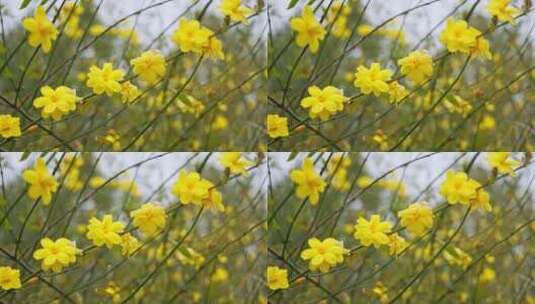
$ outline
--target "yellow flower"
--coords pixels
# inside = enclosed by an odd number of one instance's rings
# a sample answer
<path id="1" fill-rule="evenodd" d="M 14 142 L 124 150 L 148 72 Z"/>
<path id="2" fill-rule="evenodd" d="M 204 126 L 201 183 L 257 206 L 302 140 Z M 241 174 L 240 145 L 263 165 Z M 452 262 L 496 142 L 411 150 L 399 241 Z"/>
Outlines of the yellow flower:
<path id="1" fill-rule="evenodd" d="M 298 198 L 303 199 L 308 198 L 312 205 L 316 205 L 319 200 L 319 194 L 325 190 L 326 184 L 319 174 L 315 171 L 313 162 L 311 158 L 305 158 L 302 169 L 296 169 L 291 171 L 290 177 L 293 182 L 297 184 L 296 194 Z"/>
<path id="2" fill-rule="evenodd" d="M 309 116 L 313 119 L 318 117 L 322 120 L 327 120 L 331 116 L 342 110 L 347 99 L 343 94 L 343 91 L 333 86 L 328 86 L 322 89 L 316 86 L 312 86 L 308 88 L 309 97 L 302 99 L 300 105 L 304 108 L 309 110 Z"/>
<path id="3" fill-rule="evenodd" d="M 405 87 L 397 82 L 398 81 L 394 81 L 389 84 L 389 88 L 390 88 L 388 92 L 389 96 L 389 102 L 393 104 L 398 105 L 406 101 L 406 97 L 410 94 L 409 93 Z"/>
<path id="4" fill-rule="evenodd" d="M 226 129 L 228 125 L 228 121 L 227 118 L 221 115 L 217 115 L 214 120 L 212 124 L 212 129 L 215 131 L 222 130 Z"/>
<path id="5" fill-rule="evenodd" d="M 484 189 L 480 188 L 481 186 L 478 182 L 474 182 L 478 184 L 478 189 L 476 192 L 476 196 L 472 199 L 470 201 L 470 205 L 475 208 L 480 208 L 488 212 L 492 211 L 492 207 L 490 204 L 490 195 Z"/>
<path id="6" fill-rule="evenodd" d="M 33 169 L 28 169 L 24 171 L 22 177 L 30 186 L 27 193 L 30 198 L 35 200 L 36 199 L 41 198 L 44 205 L 48 205 L 50 202 L 52 197 L 52 193 L 57 191 L 58 184 L 54 177 L 50 174 L 46 166 L 45 160 L 42 158 L 38 158 L 35 164 Z"/>
<path id="7" fill-rule="evenodd" d="M 172 193 L 179 199 L 182 204 L 189 204 L 191 203 L 199 205 L 202 203 L 202 200 L 207 199 L 209 195 L 209 190 L 211 186 L 210 182 L 202 178 L 199 173 L 195 172 L 188 172 L 185 170 L 181 170 L 178 179 L 172 188 Z"/>
<path id="8" fill-rule="evenodd" d="M 153 203 L 148 203 L 143 205 L 139 208 L 131 212 L 130 215 L 133 219 L 133 225 L 139 229 L 143 233 L 148 236 L 154 236 L 164 228 L 166 224 L 166 220 L 167 216 L 164 208 Z"/>
<path id="9" fill-rule="evenodd" d="M 392 233 L 394 234 L 389 235 L 389 244 L 388 242 L 389 250 L 389 255 L 393 256 L 397 256 L 401 254 L 408 246 L 408 245 L 407 241 L 396 233 Z"/>
<path id="10" fill-rule="evenodd" d="M 106 29 L 105 27 L 99 24 L 95 24 L 90 27 L 89 30 L 90 35 L 94 36 L 98 36 L 102 34 Z"/>
<path id="11" fill-rule="evenodd" d="M 443 254 L 446 261 L 451 264 L 454 265 L 459 266 L 465 269 L 471 264 L 472 260 L 471 256 L 456 246 L 453 250 L 454 251 L 446 250 L 445 250 Z"/>
<path id="12" fill-rule="evenodd" d="M 221 41 L 216 38 L 215 39 L 214 33 L 210 31 L 211 34 L 209 39 L 208 44 L 203 47 L 203 53 L 209 56 L 210 58 L 215 59 L 219 59 L 224 60 L 225 56 L 223 52 L 222 45 Z"/>
<path id="13" fill-rule="evenodd" d="M 4 266 L 6 267 L 0 267 L 0 287 L 4 290 L 17 289 L 21 288 L 20 274 L 20 270 L 14 269 L 10 267 Z"/>
<path id="14" fill-rule="evenodd" d="M 372 26 L 365 24 L 361 25 L 360 24 L 357 28 L 357 33 L 361 36 L 365 36 L 369 34 L 373 31 L 374 28 Z"/>
<path id="15" fill-rule="evenodd" d="M 355 226 L 354 238 L 360 241 L 362 245 L 367 247 L 371 245 L 377 248 L 382 245 L 386 245 L 390 241 L 387 234 L 391 231 L 392 225 L 393 224 L 387 221 L 382 222 L 379 215 L 372 215 L 370 221 L 367 221 L 364 217 L 359 217 Z"/>
<path id="16" fill-rule="evenodd" d="M 314 15 L 313 9 L 309 6 L 305 6 L 302 16 L 293 18 L 289 21 L 292 29 L 297 32 L 296 42 L 299 47 L 304 47 L 309 46 L 312 53 L 316 53 L 319 47 L 319 41 L 323 40 L 326 34 L 326 31 L 316 19 Z"/>
<path id="17" fill-rule="evenodd" d="M 229 17 L 231 21 L 236 22 L 240 22 L 247 23 L 247 18 L 252 12 L 252 10 L 242 5 L 241 4 L 241 0 L 222 0 L 219 8 L 222 14 Z"/>
<path id="18" fill-rule="evenodd" d="M 286 289 L 289 287 L 288 278 L 288 272 L 286 269 L 282 269 L 276 266 L 268 266 L 267 271 L 267 284 L 269 289 L 274 290 L 282 289 Z"/>
<path id="19" fill-rule="evenodd" d="M 310 259 L 309 266 L 310 271 L 319 271 L 323 273 L 328 272 L 332 266 L 333 268 L 338 264 L 343 263 L 344 255 L 349 255 L 349 250 L 344 247 L 343 242 L 337 240 L 333 238 L 328 238 L 322 241 L 316 238 L 312 238 L 307 241 L 310 248 L 306 249 L 301 252 L 301 258 L 306 261 Z"/>
<path id="20" fill-rule="evenodd" d="M 479 277 L 480 282 L 484 283 L 488 283 L 494 281 L 496 277 L 496 273 L 495 272 L 492 268 L 486 267 L 485 267 Z"/>
<path id="21" fill-rule="evenodd" d="M 130 256 L 136 252 L 141 246 L 141 243 L 133 236 L 129 233 L 126 233 L 121 236 L 121 240 L 120 245 L 122 249 L 121 250 L 121 254 L 125 256 Z"/>
<path id="22" fill-rule="evenodd" d="M 185 18 L 181 18 L 177 30 L 173 34 L 171 40 L 178 46 L 182 52 L 192 52 L 201 54 L 208 45 L 212 32 L 208 29 L 204 27 L 196 20 L 189 20 Z"/>
<path id="23" fill-rule="evenodd" d="M 387 287 L 380 281 L 378 281 L 374 286 L 371 291 L 377 298 L 381 304 L 387 303 L 389 302 L 388 291 Z"/>
<path id="24" fill-rule="evenodd" d="M 121 88 L 122 86 L 121 95 L 121 101 L 124 103 L 132 103 L 138 100 L 138 98 L 141 94 L 140 90 L 134 85 L 129 81 L 125 81 L 127 82 L 122 83 Z"/>
<path id="25" fill-rule="evenodd" d="M 356 71 L 355 76 L 354 85 L 361 90 L 362 93 L 367 95 L 371 93 L 378 97 L 381 93 L 387 93 L 390 87 L 387 82 L 391 79 L 392 73 L 390 70 L 386 69 L 382 70 L 379 63 L 372 63 L 369 69 L 364 66 L 359 66 Z"/>
<path id="26" fill-rule="evenodd" d="M 482 130 L 491 131 L 489 130 L 494 130 L 496 126 L 496 121 L 493 116 L 486 114 L 485 114 L 482 119 L 479 125 L 479 128 Z"/>
<path id="27" fill-rule="evenodd" d="M 102 69 L 95 66 L 91 66 L 89 72 L 87 76 L 88 78 L 86 83 L 89 88 L 92 88 L 93 92 L 98 95 L 105 93 L 110 96 L 114 93 L 118 93 L 123 89 L 120 83 L 123 79 L 124 75 L 124 71 L 118 69 L 114 70 L 112 63 L 105 63 Z"/>
<path id="28" fill-rule="evenodd" d="M 459 114 L 465 117 L 472 111 L 472 107 L 470 103 L 461 97 L 457 95 L 453 95 L 453 99 L 445 99 L 443 103 L 445 108 L 450 112 Z"/>
<path id="29" fill-rule="evenodd" d="M 267 117 L 267 123 L 266 121 L 268 135 L 272 138 L 285 137 L 289 136 L 288 125 L 288 119 L 285 117 L 280 116 L 276 114 L 268 114 Z"/>
<path id="30" fill-rule="evenodd" d="M 489 13 L 494 17 L 495 17 L 500 21 L 505 22 L 509 22 L 514 24 L 515 22 L 514 18 L 518 15 L 520 11 L 516 8 L 509 5 L 512 0 L 490 0 L 486 8 Z"/>
<path id="31" fill-rule="evenodd" d="M 467 22 L 463 20 L 454 20 L 453 18 L 449 18 L 446 26 L 440 36 L 440 40 L 447 48 L 450 52 L 455 53 L 453 52 L 471 53 L 473 48 L 476 46 L 476 42 L 477 38 L 481 33 L 477 30 L 468 26 Z"/>
<path id="32" fill-rule="evenodd" d="M 247 174 L 246 166 L 247 167 L 251 166 L 254 163 L 242 157 L 241 152 L 222 152 L 219 157 L 219 160 L 222 166 L 229 169 L 231 174 Z"/>
<path id="33" fill-rule="evenodd" d="M 64 238 L 60 238 L 55 241 L 48 238 L 43 238 L 40 242 L 42 248 L 35 251 L 33 254 L 34 259 L 38 260 L 42 260 L 41 268 L 45 271 L 51 270 L 54 272 L 61 272 L 63 268 L 68 266 L 76 262 L 76 256 L 82 252 L 76 246 L 74 242 Z"/>
<path id="34" fill-rule="evenodd" d="M 413 83 L 417 84 L 421 84 L 427 80 L 433 73 L 433 60 L 431 56 L 427 52 L 418 50 L 410 53 L 409 55 L 397 61 L 400 66 L 400 70 L 402 74 L 407 76 Z"/>
<path id="35" fill-rule="evenodd" d="M 133 66 L 134 73 L 140 76 L 143 81 L 150 85 L 156 84 L 160 79 L 164 77 L 166 70 L 166 61 L 159 51 L 155 50 L 151 50 L 141 54 L 140 56 L 130 61 Z"/>
<path id="36" fill-rule="evenodd" d="M 426 202 L 418 202 L 413 204 L 412 204 L 407 208 L 403 210 L 398 212 L 398 216 L 400 217 L 400 221 L 402 226 L 407 228 L 408 231 L 416 236 L 420 236 L 424 235 L 427 230 L 432 227 L 433 223 L 433 212 L 431 208 L 427 206 Z"/>
<path id="37" fill-rule="evenodd" d="M 76 109 L 76 104 L 79 98 L 76 94 L 76 91 L 65 86 L 60 86 L 55 89 L 48 86 L 43 86 L 40 90 L 42 96 L 33 100 L 33 106 L 38 109 L 42 108 L 41 115 L 44 118 L 52 117 L 52 119 L 57 120 L 61 119 L 63 115 L 70 113 Z"/>
<path id="38" fill-rule="evenodd" d="M 0 136 L 4 137 L 5 138 L 16 137 L 20 137 L 21 135 L 20 122 L 20 118 L 16 117 L 6 114 L 2 115 L 0 115 Z"/>
<path id="39" fill-rule="evenodd" d="M 489 164 L 492 168 L 496 168 L 497 172 L 503 174 L 509 174 L 513 176 L 515 175 L 515 169 L 520 165 L 519 161 L 510 158 L 510 152 L 489 152 L 487 155 L 487 159 Z"/>
<path id="40" fill-rule="evenodd" d="M 100 247 L 105 245 L 109 248 L 112 248 L 113 246 L 121 243 L 121 238 L 120 234 L 124 231 L 124 224 L 120 222 L 114 222 L 111 215 L 105 215 L 101 221 L 94 217 L 91 218 L 87 227 L 87 233 L 86 235 L 89 240 L 92 240 L 94 245 Z"/>
<path id="41" fill-rule="evenodd" d="M 214 272 L 211 278 L 212 282 L 216 282 L 216 283 L 220 282 L 224 282 L 227 281 L 229 276 L 228 271 L 223 268 L 218 267 Z"/>
<path id="42" fill-rule="evenodd" d="M 35 47 L 42 46 L 43 52 L 48 53 L 51 49 L 53 39 L 56 40 L 58 34 L 58 30 L 51 21 L 47 18 L 45 10 L 42 6 L 38 6 L 35 12 L 34 17 L 25 18 L 22 23 L 24 28 L 29 32 L 28 41 L 31 47 Z"/>
<path id="43" fill-rule="evenodd" d="M 472 54 L 477 57 L 483 57 L 487 59 L 492 59 L 492 54 L 490 51 L 490 46 L 488 41 L 484 38 L 480 36 L 476 39 L 476 42 L 474 46 L 471 50 Z"/>
<path id="44" fill-rule="evenodd" d="M 465 205 L 469 204 L 471 200 L 475 199 L 477 195 L 477 188 L 479 187 L 479 183 L 469 178 L 467 174 L 463 172 L 458 172 L 448 171 L 446 175 L 446 179 L 442 184 L 440 188 L 440 194 L 451 204 L 455 204 L 459 203 Z"/>

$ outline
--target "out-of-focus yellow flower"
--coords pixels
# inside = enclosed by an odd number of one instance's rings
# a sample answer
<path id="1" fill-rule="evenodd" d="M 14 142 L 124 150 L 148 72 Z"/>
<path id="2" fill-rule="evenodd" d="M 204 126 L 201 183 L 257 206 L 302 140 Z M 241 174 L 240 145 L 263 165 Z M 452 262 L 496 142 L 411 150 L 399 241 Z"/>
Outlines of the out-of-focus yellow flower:
<path id="1" fill-rule="evenodd" d="M 22 23 L 24 28 L 29 32 L 28 38 L 28 42 L 32 47 L 36 47 L 41 46 L 44 52 L 47 53 L 51 50 L 52 42 L 54 40 L 56 40 L 58 34 L 58 30 L 51 21 L 47 18 L 45 10 L 42 6 L 38 6 L 35 12 L 34 17 L 25 18 Z"/>
<path id="2" fill-rule="evenodd" d="M 122 90 L 120 91 L 121 95 L 121 101 L 124 103 L 132 103 L 136 101 L 141 94 L 141 92 L 137 86 L 133 85 L 130 81 L 125 81 L 127 82 L 122 83 Z"/>
<path id="3" fill-rule="evenodd" d="M 297 33 L 296 42 L 298 46 L 303 48 L 309 46 L 312 53 L 316 53 L 319 47 L 319 42 L 325 38 L 326 31 L 316 19 L 314 15 L 313 9 L 309 6 L 305 6 L 302 16 L 293 18 L 290 21 L 290 25 L 293 30 Z"/>
<path id="4" fill-rule="evenodd" d="M 492 168 L 496 168 L 497 172 L 503 174 L 509 174 L 513 176 L 515 175 L 515 170 L 520 164 L 520 162 L 516 160 L 510 158 L 510 152 L 489 152 L 487 156 L 488 163 Z"/>
<path id="5" fill-rule="evenodd" d="M 323 273 L 328 272 L 332 266 L 333 267 L 343 262 L 345 255 L 349 254 L 349 250 L 344 247 L 343 242 L 337 240 L 333 238 L 328 238 L 322 241 L 316 238 L 312 238 L 307 241 L 310 248 L 306 249 L 301 252 L 301 258 L 306 261 L 310 260 L 309 265 L 309 269 L 312 271 L 319 271 Z"/>
<path id="6" fill-rule="evenodd" d="M 28 169 L 24 171 L 22 177 L 30 186 L 27 193 L 31 199 L 36 199 L 41 198 L 44 205 L 48 205 L 51 201 L 52 195 L 57 190 L 58 184 L 53 175 L 50 174 L 43 158 L 38 158 L 35 164 L 33 169 Z"/>
<path id="7" fill-rule="evenodd" d="M 291 170 L 290 174 L 290 178 L 297 186 L 296 194 L 298 198 L 303 199 L 308 198 L 312 205 L 316 205 L 319 200 L 319 194 L 325 190 L 326 184 L 324 180 L 321 177 L 315 170 L 313 161 L 309 158 L 306 158 L 303 163 L 303 167 L 300 169 Z"/>
<path id="8" fill-rule="evenodd" d="M 389 235 L 389 241 L 388 245 L 389 249 L 389 255 L 393 256 L 397 256 L 401 254 L 408 246 L 408 245 L 407 241 L 396 233 L 392 233 L 394 234 Z"/>
<path id="9" fill-rule="evenodd" d="M 121 236 L 121 240 L 120 245 L 122 249 L 121 250 L 121 254 L 124 256 L 130 256 L 134 254 L 141 246 L 141 244 L 138 239 L 133 236 L 129 233 L 126 233 Z"/>
<path id="10" fill-rule="evenodd" d="M 382 245 L 388 244 L 390 240 L 387 234 L 391 231 L 392 223 L 385 221 L 381 221 L 380 216 L 378 215 L 372 215 L 369 221 L 362 217 L 359 217 L 355 226 L 354 238 L 360 241 L 362 245 L 367 247 L 371 245 L 377 248 Z"/>
<path id="11" fill-rule="evenodd" d="M 280 116 L 276 114 L 268 114 L 267 117 L 267 123 L 266 121 L 268 135 L 272 138 L 285 137 L 289 136 L 288 125 L 288 119 L 285 117 Z"/>
<path id="12" fill-rule="evenodd" d="M 288 278 L 288 271 L 285 269 L 280 268 L 276 266 L 269 266 L 267 269 L 267 284 L 269 289 L 274 290 L 282 289 L 286 289 L 289 287 Z"/>
<path id="13" fill-rule="evenodd" d="M 509 22 L 513 24 L 515 23 L 515 18 L 519 13 L 521 11 L 514 7 L 510 6 L 511 0 L 489 0 L 488 4 L 486 8 L 488 12 L 491 16 L 496 17 L 500 21 L 505 22 Z"/>
<path id="14" fill-rule="evenodd" d="M 6 114 L 2 115 L 0 115 L 0 136 L 5 137 L 3 138 L 20 137 L 21 135 L 20 122 L 20 118 L 16 117 Z"/>
<path id="15" fill-rule="evenodd" d="M 188 247 L 185 253 L 181 252 L 182 251 L 177 251 L 176 256 L 179 261 L 183 264 L 186 265 L 190 265 L 195 267 L 195 269 L 200 269 L 200 267 L 204 264 L 205 260 L 204 256 L 200 254 L 192 248 Z"/>
<path id="16" fill-rule="evenodd" d="M 479 277 L 480 282 L 483 283 L 488 283 L 494 281 L 496 277 L 496 273 L 495 272 L 492 268 L 486 267 L 485 267 Z"/>
<path id="17" fill-rule="evenodd" d="M 378 298 L 381 304 L 390 302 L 389 301 L 388 294 L 388 290 L 381 281 L 378 281 L 374 286 L 372 289 L 372 293 Z"/>
<path id="18" fill-rule="evenodd" d="M 472 260 L 471 256 L 456 246 L 453 250 L 445 250 L 443 254 L 443 255 L 447 262 L 451 264 L 451 265 L 455 265 L 465 269 L 471 264 Z"/>
<path id="19" fill-rule="evenodd" d="M 406 97 L 410 94 L 409 93 L 405 87 L 397 82 L 398 81 L 394 81 L 389 84 L 389 88 L 390 88 L 388 92 L 389 97 L 389 102 L 393 104 L 398 105 L 406 101 Z"/>
<path id="20" fill-rule="evenodd" d="M 245 6 L 241 4 L 241 0 L 222 0 L 221 4 L 220 4 L 219 8 L 222 14 L 229 17 L 231 21 L 236 22 L 242 22 L 247 24 L 247 18 L 252 12 L 252 10 Z"/>
<path id="21" fill-rule="evenodd" d="M 254 163 L 244 158 L 243 158 L 240 152 L 222 152 L 219 157 L 219 160 L 222 166 L 229 169 L 231 174 L 248 174 L 246 168 L 252 165 Z"/>
<path id="22" fill-rule="evenodd" d="M 213 283 L 219 283 L 227 281 L 229 277 L 229 274 L 227 270 L 223 268 L 219 267 L 213 272 L 211 279 Z"/>

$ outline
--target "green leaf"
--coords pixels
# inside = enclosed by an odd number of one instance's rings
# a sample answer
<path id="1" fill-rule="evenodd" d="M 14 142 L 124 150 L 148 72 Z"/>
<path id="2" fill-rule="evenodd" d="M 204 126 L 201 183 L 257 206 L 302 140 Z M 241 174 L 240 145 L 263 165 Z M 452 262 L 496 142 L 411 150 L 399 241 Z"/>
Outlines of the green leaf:
<path id="1" fill-rule="evenodd" d="M 292 8 L 297 4 L 298 0 L 291 0 L 289 4 L 288 9 L 291 9 Z"/>
<path id="2" fill-rule="evenodd" d="M 30 4 L 31 0 L 23 0 L 23 1 L 20 7 L 19 8 L 19 9 L 23 9 L 25 8 Z"/>
<path id="3" fill-rule="evenodd" d="M 292 152 L 291 152 L 287 159 L 288 162 L 294 159 L 295 159 L 295 158 L 298 154 L 298 152 L 294 152 L 296 151 Z"/>
<path id="4" fill-rule="evenodd" d="M 30 156 L 31 152 L 26 151 L 25 153 L 24 151 L 19 161 L 23 161 L 25 160 Z"/>

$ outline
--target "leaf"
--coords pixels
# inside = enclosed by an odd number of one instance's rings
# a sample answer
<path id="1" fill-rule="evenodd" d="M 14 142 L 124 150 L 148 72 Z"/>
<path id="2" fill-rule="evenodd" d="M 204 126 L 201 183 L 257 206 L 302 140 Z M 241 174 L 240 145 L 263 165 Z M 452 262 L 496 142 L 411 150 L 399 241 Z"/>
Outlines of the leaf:
<path id="1" fill-rule="evenodd" d="M 298 152 L 294 152 L 296 151 L 292 152 L 291 152 L 287 159 L 287 163 L 288 162 L 292 160 L 295 159 L 296 156 L 298 156 Z"/>
<path id="2" fill-rule="evenodd" d="M 23 9 L 25 8 L 30 4 L 31 0 L 23 0 L 23 1 L 20 7 L 19 8 L 19 9 Z"/>
<path id="3" fill-rule="evenodd" d="M 20 159 L 19 160 L 19 161 L 23 161 L 27 159 L 30 156 L 31 152 L 26 151 L 24 152 L 23 153 Z"/>
<path id="4" fill-rule="evenodd" d="M 291 9 L 292 8 L 297 4 L 298 0 L 291 0 L 287 9 Z"/>

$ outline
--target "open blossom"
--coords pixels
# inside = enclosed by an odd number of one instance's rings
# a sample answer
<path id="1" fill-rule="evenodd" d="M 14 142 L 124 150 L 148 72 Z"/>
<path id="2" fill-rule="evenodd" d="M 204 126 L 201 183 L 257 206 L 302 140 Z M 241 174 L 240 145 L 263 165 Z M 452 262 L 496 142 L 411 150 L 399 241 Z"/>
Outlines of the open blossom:
<path id="1" fill-rule="evenodd" d="M 6 267 L 0 267 L 0 288 L 4 290 L 18 289 L 21 288 L 20 274 L 20 270 L 5 266 Z"/>
<path id="2" fill-rule="evenodd" d="M 391 231 L 392 223 L 385 221 L 381 221 L 380 216 L 378 215 L 372 215 L 369 221 L 362 217 L 359 218 L 355 227 L 354 237 L 362 243 L 362 245 L 367 247 L 371 245 L 377 248 L 382 245 L 385 245 L 389 243 L 389 238 L 387 234 Z"/>
<path id="3" fill-rule="evenodd" d="M 510 152 L 489 152 L 487 156 L 488 162 L 491 167 L 496 169 L 500 174 L 509 174 L 513 176 L 516 175 L 514 171 L 520 164 L 520 162 L 516 160 L 510 158 Z"/>
<path id="4" fill-rule="evenodd" d="M 304 47 L 309 46 L 312 53 L 316 53 L 319 47 L 319 42 L 325 38 L 326 31 L 316 19 L 314 15 L 313 9 L 309 6 L 305 6 L 302 16 L 293 18 L 289 21 L 292 29 L 297 32 L 296 42 L 299 47 Z"/>
<path id="5" fill-rule="evenodd" d="M 440 194 L 451 204 L 456 204 L 458 203 L 466 205 L 470 203 L 471 200 L 476 198 L 477 190 L 479 183 L 469 178 L 465 172 L 460 172 L 448 171 L 446 174 L 446 179 L 442 184 L 440 188 Z"/>
<path id="6" fill-rule="evenodd" d="M 276 114 L 268 114 L 266 123 L 267 125 L 267 130 L 268 134 L 271 138 L 286 137 L 289 135 L 288 126 L 288 119 L 285 117 L 280 116 Z"/>
<path id="7" fill-rule="evenodd" d="M 440 35 L 440 40 L 447 48 L 451 53 L 460 52 L 468 54 L 472 54 L 475 56 L 482 56 L 489 59 L 493 56 L 490 52 L 490 47 L 488 41 L 482 37 L 482 33 L 478 30 L 469 26 L 465 20 L 456 20 L 449 17 L 446 27 Z"/>
<path id="8" fill-rule="evenodd" d="M 222 0 L 219 8 L 222 14 L 229 17 L 231 21 L 236 22 L 240 22 L 247 23 L 247 18 L 252 12 L 252 10 L 245 6 L 241 4 L 241 0 Z"/>
<path id="9" fill-rule="evenodd" d="M 504 22 L 509 22 L 515 24 L 515 17 L 519 14 L 520 10 L 514 7 L 510 6 L 511 0 L 490 0 L 486 8 L 489 13 L 494 17 L 496 17 L 499 21 Z"/>
<path id="10" fill-rule="evenodd" d="M 22 176 L 25 181 L 30 185 L 27 194 L 32 199 L 36 199 L 41 198 L 44 205 L 48 205 L 51 201 L 52 193 L 57 191 L 58 184 L 54 177 L 49 172 L 44 159 L 42 158 L 38 158 L 35 164 L 33 169 L 28 169 L 24 171 Z"/>
<path id="11" fill-rule="evenodd" d="M 424 51 L 417 50 L 411 53 L 405 57 L 398 60 L 398 64 L 400 65 L 400 70 L 402 74 L 407 76 L 409 80 L 416 84 L 420 84 L 426 81 L 433 73 L 433 60 L 431 56 Z"/>
<path id="12" fill-rule="evenodd" d="M 160 52 L 156 50 L 150 50 L 143 53 L 138 57 L 131 60 L 131 65 L 132 63 L 134 73 L 140 76 L 143 81 L 150 85 L 154 85 L 161 79 L 164 77 L 166 70 L 166 60 Z"/>
<path id="13" fill-rule="evenodd" d="M 312 271 L 319 271 L 323 273 L 328 272 L 330 268 L 342 263 L 344 259 L 344 255 L 349 255 L 349 250 L 344 247 L 343 242 L 337 240 L 333 238 L 327 238 L 322 241 L 316 238 L 312 238 L 307 241 L 310 248 L 306 249 L 301 252 L 301 258 L 306 261 L 310 260 L 309 265 L 309 269 Z"/>
<path id="14" fill-rule="evenodd" d="M 318 117 L 322 120 L 327 120 L 331 116 L 342 110 L 347 99 L 343 94 L 343 91 L 333 86 L 328 86 L 323 89 L 316 86 L 312 86 L 308 88 L 309 97 L 305 97 L 300 103 L 302 107 L 309 110 L 310 117 L 314 119 Z"/>
<path id="15" fill-rule="evenodd" d="M 88 87 L 92 89 L 95 94 L 99 95 L 104 93 L 108 96 L 112 96 L 113 93 L 117 93 L 121 91 L 122 87 L 120 83 L 123 79 L 125 73 L 120 69 L 113 69 L 112 63 L 105 63 L 102 68 L 95 66 L 91 66 L 86 78 L 88 78 L 86 83 Z"/>
<path id="16" fill-rule="evenodd" d="M 427 230 L 432 227 L 433 223 L 433 212 L 431 208 L 424 202 L 419 202 L 412 204 L 407 208 L 403 210 L 398 212 L 398 216 L 400 217 L 400 221 L 402 226 L 407 228 L 407 230 L 416 236 L 420 236 L 424 235 Z"/>
<path id="17" fill-rule="evenodd" d="M 207 28 L 202 26 L 198 20 L 190 20 L 185 18 L 181 18 L 177 29 L 173 34 L 171 38 L 174 43 L 179 47 L 182 52 L 191 52 L 201 54 L 206 54 L 215 59 L 223 59 L 224 55 L 222 49 L 221 41 L 216 38 L 214 32 Z"/>
<path id="18" fill-rule="evenodd" d="M 5 137 L 3 138 L 17 137 L 21 136 L 20 122 L 20 118 L 16 117 L 6 114 L 2 115 L 0 115 L 0 136 Z"/>
<path id="19" fill-rule="evenodd" d="M 42 261 L 41 268 L 46 271 L 51 270 L 55 272 L 61 272 L 65 266 L 66 267 L 76 262 L 76 255 L 80 254 L 81 250 L 78 249 L 73 241 L 65 238 L 60 238 L 55 241 L 48 238 L 43 238 L 40 242 L 42 248 L 35 251 L 33 254 L 34 259 Z"/>
<path id="20" fill-rule="evenodd" d="M 319 194 L 325 190 L 326 184 L 324 180 L 321 177 L 315 170 L 313 161 L 309 158 L 305 158 L 302 169 L 296 169 L 290 172 L 290 177 L 293 182 L 297 184 L 296 194 L 298 198 L 303 199 L 308 198 L 312 205 L 316 205 L 319 200 Z"/>
<path id="21" fill-rule="evenodd" d="M 75 110 L 79 98 L 76 94 L 76 91 L 65 86 L 60 86 L 54 89 L 48 86 L 45 86 L 40 89 L 42 96 L 37 98 L 33 102 L 33 106 L 38 109 L 42 109 L 41 114 L 43 118 L 47 118 L 51 117 L 55 120 L 59 120 L 65 115 Z"/>
<path id="22" fill-rule="evenodd" d="M 93 217 L 91 218 L 87 227 L 87 233 L 86 235 L 88 239 L 93 241 L 94 245 L 101 247 L 105 245 L 110 248 L 121 243 L 121 238 L 120 234 L 124 231 L 124 224 L 120 222 L 114 222 L 111 215 L 105 215 L 102 220 L 98 220 L 97 218 Z"/>
<path id="23" fill-rule="evenodd" d="M 36 47 L 41 46 L 44 52 L 47 53 L 51 50 L 52 41 L 56 39 L 58 35 L 58 31 L 54 24 L 50 21 L 46 15 L 45 9 L 41 6 L 38 6 L 35 12 L 34 17 L 29 17 L 24 19 L 22 23 L 24 28 L 29 32 L 28 38 L 28 42 L 32 47 Z"/>
<path id="24" fill-rule="evenodd" d="M 229 169 L 231 174 L 247 174 L 246 168 L 252 165 L 254 163 L 242 157 L 241 152 L 222 152 L 219 157 L 219 160 L 222 166 Z"/>
<path id="25" fill-rule="evenodd" d="M 204 199 L 208 198 L 209 190 L 211 186 L 210 182 L 202 178 L 199 173 L 195 172 L 188 172 L 185 170 L 181 170 L 178 179 L 172 188 L 172 193 L 179 199 L 182 204 L 188 204 L 192 203 L 195 204 L 200 205 Z"/>
<path id="26" fill-rule="evenodd" d="M 289 287 L 288 278 L 288 271 L 285 269 L 280 268 L 276 266 L 269 266 L 267 269 L 267 284 L 269 289 L 274 290 L 282 289 L 286 289 Z"/>
<path id="27" fill-rule="evenodd" d="M 139 208 L 131 212 L 130 215 L 133 219 L 133 225 L 139 229 L 143 233 L 148 236 L 152 236 L 158 233 L 165 227 L 166 223 L 167 216 L 164 208 L 160 206 L 153 203 L 148 203 L 143 205 Z"/>
<path id="28" fill-rule="evenodd" d="M 381 69 L 380 63 L 372 63 L 369 69 L 364 66 L 359 66 L 356 71 L 355 76 L 354 85 L 361 90 L 362 93 L 368 95 L 372 93 L 376 96 L 378 96 L 382 93 L 386 93 L 390 88 L 387 82 L 391 79 L 392 73 L 389 69 Z"/>

